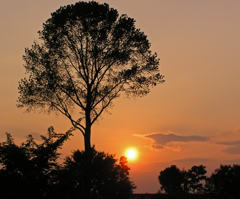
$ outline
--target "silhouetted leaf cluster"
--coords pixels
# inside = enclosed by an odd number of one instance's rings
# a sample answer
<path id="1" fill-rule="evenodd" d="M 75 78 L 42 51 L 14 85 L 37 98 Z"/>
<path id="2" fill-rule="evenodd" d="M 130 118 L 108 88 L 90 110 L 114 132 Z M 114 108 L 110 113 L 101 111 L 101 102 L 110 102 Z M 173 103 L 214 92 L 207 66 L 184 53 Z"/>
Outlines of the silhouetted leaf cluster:
<path id="1" fill-rule="evenodd" d="M 112 198 L 121 199 L 128 199 L 135 187 L 133 183 L 129 178 L 129 168 L 125 157 L 121 157 L 119 164 L 114 156 L 97 151 L 93 148 L 88 152 L 76 150 L 71 156 L 66 157 L 63 166 L 56 162 L 60 154 L 57 151 L 62 145 L 64 141 L 68 139 L 71 134 L 72 129 L 65 134 L 59 134 L 55 133 L 53 127 L 48 128 L 48 137 L 42 136 L 42 143 L 38 144 L 30 134 L 26 141 L 19 146 L 15 144 L 12 137 L 8 132 L 6 142 L 0 143 L 0 188 L 1 198 L 7 199 L 18 198 L 23 198 L 27 199 L 34 198 L 38 199 L 47 198 L 73 199 L 77 198 L 94 199 L 108 199 Z"/>

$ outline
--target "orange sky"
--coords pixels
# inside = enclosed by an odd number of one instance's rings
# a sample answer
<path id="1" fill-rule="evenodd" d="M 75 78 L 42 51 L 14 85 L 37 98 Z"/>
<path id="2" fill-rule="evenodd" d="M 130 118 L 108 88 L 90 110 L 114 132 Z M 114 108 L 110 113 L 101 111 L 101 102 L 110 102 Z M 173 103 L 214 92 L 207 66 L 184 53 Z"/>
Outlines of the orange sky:
<path id="1" fill-rule="evenodd" d="M 120 14 L 126 14 L 136 20 L 137 28 L 143 30 L 152 44 L 152 51 L 157 52 L 160 59 L 160 69 L 167 82 L 154 88 L 147 97 L 136 99 L 129 99 L 122 97 L 116 100 L 110 114 L 105 113 L 93 128 L 92 143 L 96 145 L 96 149 L 115 154 L 117 158 L 124 154 L 127 148 L 132 147 L 137 149 L 138 155 L 134 161 L 128 161 L 131 169 L 130 176 L 138 187 L 135 192 L 145 192 L 154 193 L 158 191 L 159 185 L 157 178 L 161 170 L 173 164 L 180 168 L 188 169 L 194 165 L 202 164 L 207 166 L 208 175 L 221 164 L 240 164 L 240 94 L 239 90 L 240 80 L 239 76 L 240 72 L 240 14 L 239 10 L 240 1 L 210 0 L 107 0 L 108 4 L 118 10 Z M 70 122 L 62 116 L 47 115 L 35 113 L 28 114 L 16 107 L 18 81 L 24 77 L 24 72 L 22 57 L 25 47 L 30 47 L 38 37 L 37 31 L 42 29 L 42 24 L 51 16 L 49 15 L 61 6 L 76 2 L 71 0 L 0 0 L 0 7 L 0 102 L 0 142 L 5 141 L 5 132 L 10 132 L 14 137 L 16 142 L 24 141 L 27 134 L 32 134 L 38 139 L 38 134 L 45 134 L 49 126 L 54 125 L 56 132 L 64 132 L 70 128 Z M 76 132 L 74 136 L 64 146 L 62 151 L 65 155 L 76 149 L 83 149 L 83 139 L 80 133 Z"/>

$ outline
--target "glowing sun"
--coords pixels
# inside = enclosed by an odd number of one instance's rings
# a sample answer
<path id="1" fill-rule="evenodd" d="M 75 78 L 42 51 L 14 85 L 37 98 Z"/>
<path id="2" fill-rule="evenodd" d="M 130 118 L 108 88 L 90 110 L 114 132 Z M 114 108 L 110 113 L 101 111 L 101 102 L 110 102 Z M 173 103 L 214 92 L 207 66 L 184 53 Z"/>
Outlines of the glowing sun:
<path id="1" fill-rule="evenodd" d="M 128 150 L 127 153 L 127 157 L 131 159 L 135 158 L 136 156 L 136 151 L 135 151 L 131 149 L 132 150 Z"/>

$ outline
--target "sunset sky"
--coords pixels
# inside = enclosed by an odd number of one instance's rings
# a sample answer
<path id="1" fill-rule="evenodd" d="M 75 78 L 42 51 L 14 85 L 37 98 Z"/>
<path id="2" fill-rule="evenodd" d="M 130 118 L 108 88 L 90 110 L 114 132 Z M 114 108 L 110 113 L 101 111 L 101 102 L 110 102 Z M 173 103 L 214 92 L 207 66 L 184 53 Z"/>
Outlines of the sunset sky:
<path id="1" fill-rule="evenodd" d="M 121 14 L 126 14 L 136 20 L 136 27 L 145 33 L 151 43 L 151 50 L 157 53 L 160 59 L 160 70 L 166 82 L 152 89 L 149 95 L 143 98 L 129 99 L 123 96 L 114 101 L 114 107 L 107 113 L 103 114 L 99 121 L 92 128 L 92 144 L 95 144 L 97 150 L 101 150 L 111 154 L 116 154 L 116 158 L 126 154 L 126 150 L 131 148 L 137 151 L 136 158 L 129 160 L 131 178 L 137 186 L 136 193 L 156 193 L 159 189 L 158 175 L 160 171 L 174 164 L 181 169 L 189 169 L 194 165 L 203 164 L 207 169 L 209 175 L 222 164 L 240 164 L 240 11 L 240 1 L 233 0 L 99 0 L 98 3 L 107 3 Z M 18 95 L 18 81 L 25 76 L 25 70 L 23 66 L 22 56 L 26 47 L 30 47 L 38 37 L 37 31 L 42 29 L 42 24 L 61 6 L 74 3 L 77 1 L 69 0 L 0 0 L 0 114 L 0 142 L 5 141 L 5 132 L 11 133 L 17 143 L 23 142 L 28 134 L 32 134 L 36 140 L 40 139 L 39 134 L 46 135 L 47 127 L 54 126 L 57 133 L 65 133 L 71 126 L 70 122 L 64 116 L 47 115 L 36 113 L 24 113 L 24 109 L 19 109 L 15 106 Z M 76 149 L 83 149 L 83 137 L 77 130 L 72 138 L 65 143 L 61 152 L 66 156 Z"/>

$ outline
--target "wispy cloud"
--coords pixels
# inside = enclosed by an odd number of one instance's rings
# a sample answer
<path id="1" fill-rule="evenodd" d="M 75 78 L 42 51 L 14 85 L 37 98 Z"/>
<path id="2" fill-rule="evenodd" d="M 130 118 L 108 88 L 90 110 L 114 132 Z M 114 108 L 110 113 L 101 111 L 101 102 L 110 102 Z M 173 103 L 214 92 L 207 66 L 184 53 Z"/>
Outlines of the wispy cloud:
<path id="1" fill-rule="evenodd" d="M 161 150 L 166 149 L 178 152 L 179 151 L 182 149 L 178 146 L 174 146 L 170 145 L 174 142 L 174 143 L 179 142 L 202 142 L 209 141 L 209 139 L 208 137 L 192 135 L 193 136 L 183 136 L 171 133 L 167 134 L 161 133 L 154 133 L 150 134 L 146 134 L 144 135 L 134 134 L 134 136 L 136 136 L 141 137 L 145 139 L 151 139 L 152 141 L 152 143 L 151 144 L 144 146 L 150 148 L 153 150 Z"/>
<path id="2" fill-rule="evenodd" d="M 216 142 L 216 144 L 227 146 L 224 150 L 223 148 L 223 152 L 225 152 L 225 153 L 234 155 L 235 154 L 240 154 L 240 140 L 236 141 L 228 142 Z"/>
<path id="3" fill-rule="evenodd" d="M 161 145 L 165 145 L 171 142 L 188 142 L 195 141 L 202 142 L 210 140 L 206 137 L 200 136 L 181 136 L 176 134 L 172 134 L 154 133 L 155 134 L 151 134 L 145 135 L 145 138 L 149 138 L 153 140 L 157 143 Z"/>
<path id="4" fill-rule="evenodd" d="M 170 150 L 172 151 L 179 152 L 181 149 L 181 147 L 177 146 L 171 146 L 163 145 L 152 143 L 148 145 L 145 145 L 146 148 L 149 148 L 154 151 Z"/>
<path id="5" fill-rule="evenodd" d="M 164 146 L 157 144 L 151 144 L 150 146 L 154 149 L 160 150 L 164 149 Z"/>
<path id="6" fill-rule="evenodd" d="M 217 144 L 229 146 L 240 146 L 240 140 L 236 141 L 228 142 L 217 142 Z"/>
<path id="7" fill-rule="evenodd" d="M 239 132 L 227 132 L 223 133 L 218 133 L 214 135 L 208 136 L 200 136 L 196 135 L 184 136 L 173 133 L 155 133 L 142 135 L 136 134 L 133 135 L 142 138 L 151 140 L 152 143 L 144 146 L 153 150 L 171 150 L 177 152 L 181 150 L 181 147 L 177 145 L 181 143 L 194 142 L 210 142 L 213 144 L 225 146 L 225 148 L 221 151 L 223 152 L 232 155 L 240 154 L 240 137 Z M 235 141 L 230 141 L 233 140 Z"/>

